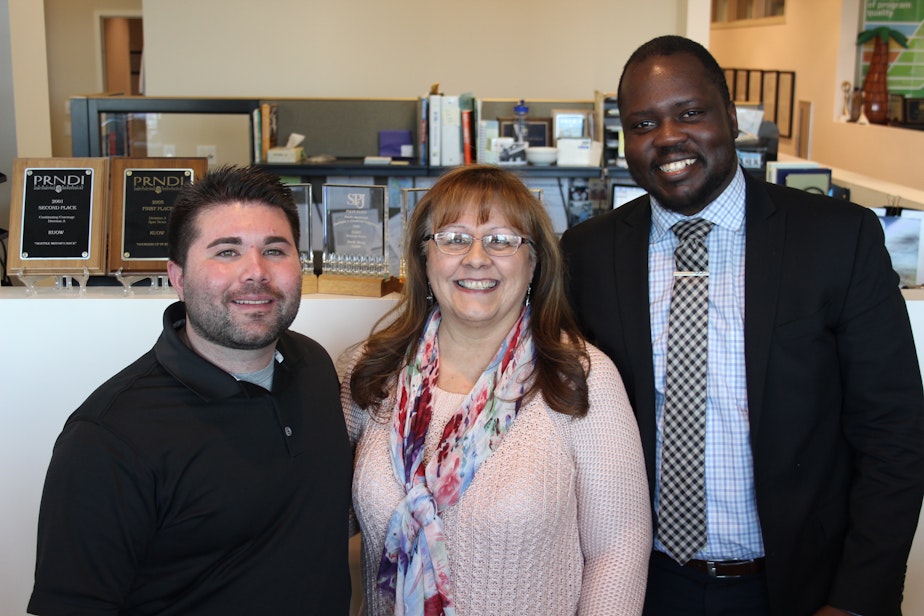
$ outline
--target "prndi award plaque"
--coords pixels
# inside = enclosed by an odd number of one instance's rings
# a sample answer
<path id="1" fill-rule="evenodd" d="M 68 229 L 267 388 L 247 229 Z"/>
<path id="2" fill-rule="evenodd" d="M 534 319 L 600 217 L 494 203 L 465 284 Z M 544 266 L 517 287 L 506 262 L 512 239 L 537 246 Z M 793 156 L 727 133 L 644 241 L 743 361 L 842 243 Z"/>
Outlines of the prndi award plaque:
<path id="1" fill-rule="evenodd" d="M 104 273 L 109 158 L 16 158 L 13 165 L 8 272 L 21 276 L 80 275 L 85 276 Z"/>
<path id="2" fill-rule="evenodd" d="M 110 169 L 111 185 L 108 267 L 109 273 L 165 274 L 167 269 L 167 221 L 177 195 L 183 187 L 202 178 L 208 170 L 208 158 L 115 158 L 111 159 Z"/>

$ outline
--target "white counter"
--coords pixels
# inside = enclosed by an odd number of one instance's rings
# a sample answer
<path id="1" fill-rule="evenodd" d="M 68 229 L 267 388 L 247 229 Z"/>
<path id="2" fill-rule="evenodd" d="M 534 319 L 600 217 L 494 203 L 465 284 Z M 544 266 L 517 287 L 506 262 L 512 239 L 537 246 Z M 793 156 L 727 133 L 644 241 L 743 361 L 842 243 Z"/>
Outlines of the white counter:
<path id="1" fill-rule="evenodd" d="M 136 290 L 134 296 L 124 296 L 119 288 L 89 289 L 86 294 L 40 289 L 36 296 L 27 296 L 22 287 L 0 288 L 0 419 L 0 615 L 9 616 L 24 614 L 33 583 L 37 516 L 45 474 L 54 442 L 68 416 L 96 387 L 149 349 L 161 331 L 163 308 L 176 299 L 171 290 Z M 335 359 L 348 346 L 365 338 L 375 321 L 396 303 L 397 296 L 367 298 L 321 295 L 305 295 L 293 328 L 319 341 Z M 924 614 L 924 540 L 916 540 L 910 559 L 905 591 L 904 614 Z M 917 347 L 924 350 L 924 290 L 905 291 Z"/>

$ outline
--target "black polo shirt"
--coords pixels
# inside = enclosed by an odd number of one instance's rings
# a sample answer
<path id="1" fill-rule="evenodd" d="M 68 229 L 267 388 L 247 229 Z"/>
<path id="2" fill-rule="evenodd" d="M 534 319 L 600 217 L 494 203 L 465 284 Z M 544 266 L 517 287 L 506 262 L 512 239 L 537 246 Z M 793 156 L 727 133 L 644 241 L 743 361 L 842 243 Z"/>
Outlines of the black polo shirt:
<path id="1" fill-rule="evenodd" d="M 319 344 L 295 332 L 285 332 L 279 342 L 272 392 L 238 380 L 189 350 L 176 333 L 186 317 L 184 305 L 178 301 L 165 311 L 163 332 L 153 349 L 101 386 L 68 420 L 57 441 L 47 475 L 39 517 L 36 580 L 28 611 L 38 614 L 347 614 L 350 595 L 347 546 L 352 456 L 341 409 L 337 376 L 329 356 Z"/>

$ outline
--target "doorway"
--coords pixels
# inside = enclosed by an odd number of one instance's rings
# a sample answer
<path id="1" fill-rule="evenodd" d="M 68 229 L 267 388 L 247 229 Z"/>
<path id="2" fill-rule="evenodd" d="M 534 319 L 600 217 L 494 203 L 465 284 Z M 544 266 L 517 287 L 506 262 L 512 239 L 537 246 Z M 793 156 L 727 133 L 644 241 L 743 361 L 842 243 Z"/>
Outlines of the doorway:
<path id="1" fill-rule="evenodd" d="M 143 74 L 143 20 L 139 17 L 102 17 L 102 34 L 104 89 L 107 93 L 119 93 L 127 95 L 140 95 L 144 93 Z"/>

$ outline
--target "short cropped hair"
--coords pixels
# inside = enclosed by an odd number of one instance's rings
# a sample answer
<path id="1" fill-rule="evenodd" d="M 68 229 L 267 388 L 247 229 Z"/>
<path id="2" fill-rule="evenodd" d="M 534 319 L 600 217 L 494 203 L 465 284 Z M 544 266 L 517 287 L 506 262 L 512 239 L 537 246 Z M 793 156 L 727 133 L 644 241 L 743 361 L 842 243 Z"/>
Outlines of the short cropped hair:
<path id="1" fill-rule="evenodd" d="M 300 231 L 298 211 L 290 189 L 282 183 L 278 176 L 253 166 L 223 166 L 209 172 L 202 178 L 184 187 L 177 196 L 169 218 L 167 232 L 168 258 L 181 267 L 185 266 L 188 250 L 197 237 L 199 230 L 195 223 L 199 214 L 207 209 L 237 202 L 263 205 L 278 208 L 284 213 L 290 225 L 296 248 L 300 238 Z"/>
<path id="2" fill-rule="evenodd" d="M 623 79 L 630 66 L 643 62 L 653 57 L 674 55 L 684 53 L 694 57 L 701 63 L 705 70 L 708 78 L 718 91 L 724 102 L 731 103 L 731 98 L 724 72 L 709 51 L 699 43 L 685 37 L 674 35 L 665 35 L 650 40 L 634 51 L 625 64 L 619 81 L 617 93 L 618 97 L 618 103 L 621 107 L 623 93 L 622 89 Z"/>

